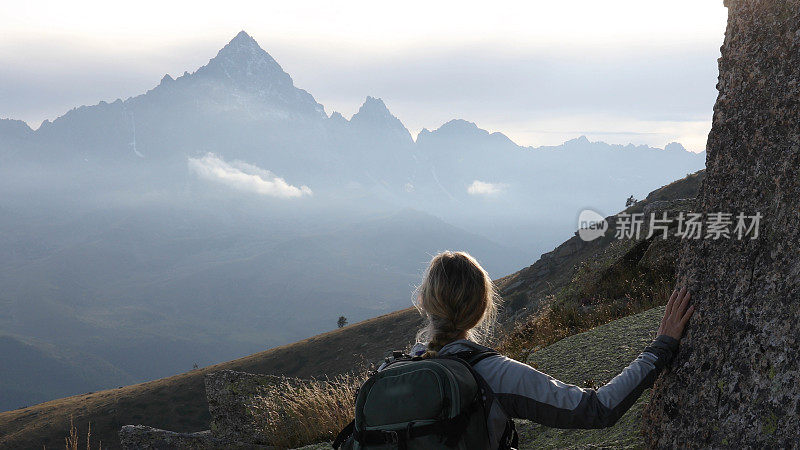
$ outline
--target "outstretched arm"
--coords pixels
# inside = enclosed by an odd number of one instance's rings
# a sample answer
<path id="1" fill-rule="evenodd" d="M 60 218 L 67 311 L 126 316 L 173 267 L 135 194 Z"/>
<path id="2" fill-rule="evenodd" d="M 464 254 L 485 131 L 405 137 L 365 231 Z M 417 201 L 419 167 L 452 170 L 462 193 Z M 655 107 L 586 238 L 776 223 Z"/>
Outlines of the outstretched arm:
<path id="1" fill-rule="evenodd" d="M 661 370 L 670 362 L 677 351 L 679 340 L 687 323 L 693 312 L 693 307 L 687 308 L 690 295 L 685 288 L 673 293 L 668 302 L 656 339 L 623 371 L 598 390 L 586 389 L 559 381 L 529 366 L 507 358 L 493 358 L 485 360 L 485 364 L 491 364 L 495 367 L 485 367 L 493 374 L 491 386 L 506 413 L 513 417 L 527 419 L 552 427 L 561 428 L 600 428 L 612 426 L 632 405 L 646 388 L 651 387 Z"/>

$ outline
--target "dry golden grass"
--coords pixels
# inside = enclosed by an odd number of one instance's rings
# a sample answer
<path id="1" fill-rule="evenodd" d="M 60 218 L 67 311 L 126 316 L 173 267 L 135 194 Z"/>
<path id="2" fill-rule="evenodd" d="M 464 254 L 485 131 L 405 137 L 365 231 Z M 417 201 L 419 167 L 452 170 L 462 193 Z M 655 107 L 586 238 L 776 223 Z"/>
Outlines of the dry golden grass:
<path id="1" fill-rule="evenodd" d="M 665 305 L 671 292 L 670 286 L 660 285 L 653 288 L 650 295 L 635 299 L 629 298 L 617 301 L 599 302 L 586 306 L 575 302 L 556 302 L 552 297 L 542 311 L 530 319 L 517 325 L 512 332 L 505 335 L 496 347 L 498 351 L 520 361 L 527 361 L 529 354 L 554 343 L 566 337 L 589 330 L 617 319 L 644 311 L 656 306 Z"/>
<path id="2" fill-rule="evenodd" d="M 512 330 L 502 336 L 496 346 L 499 351 L 517 360 L 526 361 L 531 353 L 572 335 L 586 331 L 620 318 L 666 304 L 670 294 L 674 277 L 674 266 L 667 264 L 658 267 L 649 262 L 641 264 L 647 252 L 654 252 L 669 260 L 676 258 L 677 245 L 656 240 L 615 240 L 599 251 L 576 264 L 571 280 L 558 290 L 553 292 L 543 303 L 540 311 L 528 319 L 516 324 Z"/>
<path id="3" fill-rule="evenodd" d="M 254 416 L 264 419 L 258 425 L 270 438 L 270 444 L 278 447 L 289 448 L 325 441 L 333 440 L 341 429 L 351 421 L 355 412 L 355 397 L 357 390 L 368 376 L 367 370 L 355 375 L 346 374 L 323 380 L 313 380 L 300 384 L 294 383 L 289 380 L 277 383 L 267 394 L 256 398 L 252 405 Z"/>
<path id="4" fill-rule="evenodd" d="M 70 423 L 69 434 L 65 438 L 65 450 L 78 450 L 80 445 L 80 441 L 78 429 L 74 424 L 73 417 L 70 417 Z M 91 450 L 91 422 L 89 422 L 87 426 L 86 439 L 86 450 Z M 98 450 L 102 450 L 102 441 L 98 445 Z"/>

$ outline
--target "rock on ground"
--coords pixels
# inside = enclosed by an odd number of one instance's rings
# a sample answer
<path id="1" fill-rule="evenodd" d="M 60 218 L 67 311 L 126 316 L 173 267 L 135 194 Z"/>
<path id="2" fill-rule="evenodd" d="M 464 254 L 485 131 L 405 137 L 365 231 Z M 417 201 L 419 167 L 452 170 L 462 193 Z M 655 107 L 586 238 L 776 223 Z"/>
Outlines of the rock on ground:
<path id="1" fill-rule="evenodd" d="M 719 65 L 718 97 L 707 147 L 707 172 L 698 197 L 699 211 L 733 213 L 733 230 L 737 214 L 762 214 L 758 238 L 685 240 L 678 270 L 679 278 L 686 277 L 696 308 L 672 371 L 662 376 L 655 386 L 650 407 L 646 410 L 644 430 L 652 448 L 702 447 L 721 448 L 797 448 L 800 444 L 800 278 L 800 0 L 726 0 L 729 17 Z"/>
<path id="2" fill-rule="evenodd" d="M 127 425 L 122 427 L 119 433 L 122 448 L 134 450 L 171 450 L 176 449 L 199 450 L 250 449 L 276 449 L 272 447 L 229 442 L 215 438 L 210 431 L 204 431 L 193 433 L 181 433 L 159 429 L 141 425 Z"/>

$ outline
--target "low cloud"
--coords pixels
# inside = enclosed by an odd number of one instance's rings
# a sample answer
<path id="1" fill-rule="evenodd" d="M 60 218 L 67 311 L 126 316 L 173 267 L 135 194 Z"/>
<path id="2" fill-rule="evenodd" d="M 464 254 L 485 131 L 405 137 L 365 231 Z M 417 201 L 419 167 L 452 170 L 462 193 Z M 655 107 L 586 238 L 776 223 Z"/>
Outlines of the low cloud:
<path id="1" fill-rule="evenodd" d="M 189 158 L 188 162 L 190 170 L 194 171 L 200 178 L 221 183 L 238 190 L 281 198 L 291 198 L 313 195 L 311 190 L 306 184 L 299 187 L 293 186 L 271 172 L 241 161 L 235 160 L 231 162 L 227 162 L 213 153 L 209 153 L 200 158 Z"/>
<path id="2" fill-rule="evenodd" d="M 508 185 L 504 183 L 494 183 L 486 182 L 478 180 L 474 180 L 472 184 L 467 188 L 467 192 L 471 195 L 494 195 L 499 193 L 505 190 Z"/>

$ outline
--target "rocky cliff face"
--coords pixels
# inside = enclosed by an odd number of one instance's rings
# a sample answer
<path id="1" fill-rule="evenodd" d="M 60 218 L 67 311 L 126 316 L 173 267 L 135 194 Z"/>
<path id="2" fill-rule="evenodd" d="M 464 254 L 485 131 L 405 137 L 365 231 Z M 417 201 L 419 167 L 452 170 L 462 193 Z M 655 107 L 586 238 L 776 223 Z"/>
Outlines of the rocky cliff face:
<path id="1" fill-rule="evenodd" d="M 758 238 L 685 240 L 678 273 L 687 279 L 697 307 L 672 370 L 658 381 L 643 424 L 651 446 L 659 448 L 692 447 L 795 448 L 800 440 L 800 229 L 800 28 L 800 0 L 728 0 L 729 19 L 719 67 L 718 97 L 707 148 L 707 173 L 698 198 L 702 213 L 733 212 L 733 229 L 737 213 L 762 214 Z"/>

